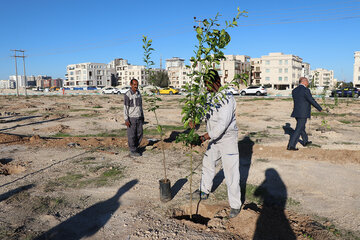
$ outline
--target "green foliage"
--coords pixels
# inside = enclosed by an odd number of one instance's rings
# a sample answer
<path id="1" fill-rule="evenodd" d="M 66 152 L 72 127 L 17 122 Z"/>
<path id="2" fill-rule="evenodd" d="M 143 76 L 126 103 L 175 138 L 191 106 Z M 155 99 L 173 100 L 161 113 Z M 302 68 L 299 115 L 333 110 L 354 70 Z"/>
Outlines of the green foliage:
<path id="1" fill-rule="evenodd" d="M 165 70 L 161 70 L 159 71 L 155 71 L 151 73 L 149 77 L 150 77 L 150 81 L 154 86 L 159 87 L 168 87 L 170 83 L 169 77 L 167 72 Z"/>
<path id="2" fill-rule="evenodd" d="M 207 104 L 208 98 L 205 83 L 206 77 L 210 75 L 209 69 L 217 69 L 216 65 L 219 65 L 221 60 L 225 58 L 223 51 L 230 42 L 231 40 L 230 34 L 227 32 L 229 28 L 233 28 L 237 26 L 237 20 L 247 12 L 238 10 L 240 9 L 238 7 L 236 17 L 229 21 L 225 21 L 225 26 L 223 29 L 219 23 L 220 14 L 217 14 L 214 19 L 206 19 L 199 21 L 203 27 L 194 27 L 196 32 L 197 44 L 194 51 L 194 56 L 190 58 L 191 66 L 187 66 L 192 69 L 192 73 L 188 75 L 192 80 L 184 87 L 187 93 L 181 101 L 184 104 L 182 110 L 182 121 L 184 125 L 184 128 L 188 128 L 190 123 L 199 124 L 201 120 L 210 109 L 209 105 Z M 193 132 L 195 131 L 191 131 L 178 136 L 178 140 L 188 146 L 198 141 L 198 135 Z M 234 80 L 232 83 L 237 84 L 248 77 L 245 75 L 236 75 Z M 228 87 L 228 85 L 220 87 L 219 92 Z M 217 102 L 222 99 L 216 99 Z M 215 96 L 212 93 L 212 98 Z"/>
<path id="3" fill-rule="evenodd" d="M 146 71 L 149 75 L 149 81 L 154 87 L 155 85 L 155 92 L 159 91 L 157 87 L 156 80 L 157 73 L 155 73 L 151 69 L 151 68 L 154 64 L 154 63 L 151 59 L 151 55 L 154 50 L 151 46 L 152 45 L 152 41 L 150 38 L 148 41 L 146 36 L 143 36 L 143 43 L 144 55 L 143 59 L 146 66 Z M 155 116 L 157 126 L 157 130 L 160 136 L 160 140 L 163 141 L 163 134 L 164 136 L 163 130 L 159 122 L 156 111 L 159 108 L 158 101 L 163 101 L 158 97 L 154 95 L 156 94 L 147 95 L 149 94 L 144 94 L 144 99 L 146 103 L 147 101 L 148 106 L 147 110 L 153 112 Z M 163 160 L 162 158 L 164 173 L 164 179 L 167 180 L 166 168 L 165 153 L 163 145 L 162 148 Z M 162 73 L 158 73 L 160 74 L 165 75 Z M 166 77 L 163 78 L 166 79 Z"/>

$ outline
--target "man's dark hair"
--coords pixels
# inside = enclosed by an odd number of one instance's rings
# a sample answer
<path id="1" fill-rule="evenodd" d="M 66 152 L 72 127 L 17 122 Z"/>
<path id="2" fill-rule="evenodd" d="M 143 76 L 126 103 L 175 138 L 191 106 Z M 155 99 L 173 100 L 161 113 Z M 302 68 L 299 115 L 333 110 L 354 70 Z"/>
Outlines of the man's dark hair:
<path id="1" fill-rule="evenodd" d="M 139 82 L 138 81 L 138 80 L 134 78 L 132 80 L 131 78 L 130 85 L 134 84 L 133 83 L 133 81 Z"/>
<path id="2" fill-rule="evenodd" d="M 204 77 L 205 82 L 212 83 L 221 82 L 220 76 L 219 75 L 217 71 L 213 69 L 209 69 L 205 76 Z"/>

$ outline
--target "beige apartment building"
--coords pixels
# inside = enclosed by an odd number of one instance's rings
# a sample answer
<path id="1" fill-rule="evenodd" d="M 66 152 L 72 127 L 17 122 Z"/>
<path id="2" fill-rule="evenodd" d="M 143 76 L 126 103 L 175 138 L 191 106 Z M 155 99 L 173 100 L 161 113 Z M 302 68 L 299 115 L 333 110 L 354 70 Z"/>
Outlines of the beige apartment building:
<path id="1" fill-rule="evenodd" d="M 251 77 L 250 85 L 261 85 L 261 58 L 251 58 L 250 61 L 251 66 L 251 70 L 250 79 Z"/>
<path id="2" fill-rule="evenodd" d="M 354 64 L 353 81 L 353 86 L 356 87 L 360 87 L 360 51 L 356 51 L 354 54 Z"/>
<path id="3" fill-rule="evenodd" d="M 111 86 L 111 76 L 115 73 L 113 68 L 112 68 L 111 64 L 98 63 L 94 63 L 88 62 L 90 63 L 86 63 L 72 64 L 67 66 L 67 71 L 66 78 L 64 82 L 64 87 L 100 87 Z"/>
<path id="4" fill-rule="evenodd" d="M 222 59 L 219 64 L 214 64 L 213 68 L 217 70 L 218 70 L 221 80 L 222 84 L 224 84 L 231 83 L 234 79 L 237 74 L 242 75 L 240 74 L 247 73 L 250 75 L 251 67 L 250 61 L 250 57 L 245 55 L 225 55 L 226 59 Z"/>
<path id="5" fill-rule="evenodd" d="M 310 80 L 313 80 L 316 87 L 325 87 L 331 89 L 335 88 L 336 86 L 337 81 L 338 80 L 334 79 L 334 71 L 321 68 L 317 68 L 317 69 L 311 71 L 311 75 Z"/>
<path id="6" fill-rule="evenodd" d="M 260 81 L 261 85 L 271 85 L 272 88 L 281 90 L 290 89 L 294 88 L 298 83 L 299 78 L 302 76 L 303 69 L 302 71 L 302 58 L 291 54 L 285 54 L 278 52 L 276 53 L 270 53 L 266 56 L 262 56 L 260 62 L 261 77 Z"/>
<path id="7" fill-rule="evenodd" d="M 145 86 L 149 84 L 148 79 L 148 74 L 144 65 L 132 65 L 128 63 L 128 60 L 120 58 L 118 58 L 111 62 L 110 65 L 113 66 L 116 72 L 117 79 L 118 83 L 118 85 L 123 87 L 125 86 L 129 86 L 130 84 L 130 80 L 134 78 L 138 80 L 140 86 Z"/>
<path id="8" fill-rule="evenodd" d="M 166 70 L 168 74 L 170 82 L 170 86 L 174 87 L 175 88 L 181 88 L 186 85 L 186 83 L 190 82 L 190 77 L 187 75 L 191 73 L 191 69 L 186 67 L 184 59 L 178 57 L 174 57 L 170 59 L 166 59 Z"/>

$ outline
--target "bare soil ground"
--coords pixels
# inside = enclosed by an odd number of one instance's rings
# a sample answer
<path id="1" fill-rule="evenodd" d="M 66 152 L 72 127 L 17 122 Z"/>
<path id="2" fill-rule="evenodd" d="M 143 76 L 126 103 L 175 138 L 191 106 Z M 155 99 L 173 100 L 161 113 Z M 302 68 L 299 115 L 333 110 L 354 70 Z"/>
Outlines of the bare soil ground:
<path id="1" fill-rule="evenodd" d="M 0 239 L 216 239 L 360 239 L 360 233 L 360 144 L 360 100 L 342 99 L 337 107 L 330 98 L 325 103 L 331 112 L 321 114 L 315 113 L 307 125 L 307 130 L 314 145 L 305 149 L 299 144 L 300 151 L 294 152 L 285 151 L 286 145 L 295 125 L 295 120 L 289 117 L 292 109 L 292 100 L 285 98 L 265 98 L 237 97 L 238 106 L 237 118 L 239 130 L 240 168 L 245 205 L 239 216 L 233 219 L 226 218 L 229 210 L 223 173 L 220 166 L 214 182 L 214 190 L 207 201 L 193 201 L 192 207 L 193 219 L 189 221 L 190 207 L 186 195 L 189 191 L 189 167 L 188 148 L 174 142 L 176 135 L 182 131 L 180 96 L 162 96 L 163 101 L 159 110 L 160 121 L 166 131 L 166 140 L 158 143 L 154 116 L 150 113 L 145 113 L 143 157 L 131 158 L 127 150 L 126 129 L 123 123 L 123 101 L 121 96 L 36 96 L 30 97 L 0 96 Z M 159 181 L 163 176 L 160 147 L 165 148 L 168 171 L 168 177 L 171 181 L 173 199 L 165 204 L 159 201 Z M 198 185 L 201 175 L 201 159 L 206 146 L 198 146 L 194 159 L 193 191 Z"/>

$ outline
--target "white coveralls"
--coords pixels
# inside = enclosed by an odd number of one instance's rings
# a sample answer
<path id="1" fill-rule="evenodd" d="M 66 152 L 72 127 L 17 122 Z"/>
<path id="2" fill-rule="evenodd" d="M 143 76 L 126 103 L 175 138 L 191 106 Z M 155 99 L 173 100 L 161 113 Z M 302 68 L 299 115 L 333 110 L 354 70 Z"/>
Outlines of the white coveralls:
<path id="1" fill-rule="evenodd" d="M 216 94 L 215 99 L 210 100 L 211 111 L 206 115 L 207 131 L 211 139 L 203 159 L 201 186 L 200 190 L 205 193 L 209 194 L 212 188 L 213 180 L 215 176 L 216 166 L 218 160 L 222 159 L 222 165 L 227 186 L 229 204 L 231 208 L 240 209 L 241 207 L 240 176 L 239 163 L 238 136 L 238 129 L 236 125 L 236 101 L 232 95 L 224 90 Z M 222 93 L 226 93 L 226 98 L 221 99 Z M 216 104 L 215 102 L 216 97 L 220 101 Z"/>

